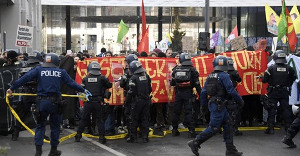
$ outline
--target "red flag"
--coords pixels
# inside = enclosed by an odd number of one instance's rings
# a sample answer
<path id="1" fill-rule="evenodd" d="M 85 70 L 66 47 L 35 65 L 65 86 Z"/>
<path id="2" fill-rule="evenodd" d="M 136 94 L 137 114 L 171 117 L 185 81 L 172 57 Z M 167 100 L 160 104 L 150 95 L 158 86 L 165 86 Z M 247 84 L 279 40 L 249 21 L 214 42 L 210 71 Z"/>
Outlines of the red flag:
<path id="1" fill-rule="evenodd" d="M 291 20 L 290 14 L 286 6 L 285 10 L 286 8 L 286 12 L 287 28 L 287 32 L 286 36 L 288 37 L 288 40 L 291 51 L 293 52 L 295 51 L 295 47 L 298 41 L 295 31 L 292 19 Z"/>
<path id="2" fill-rule="evenodd" d="M 225 44 L 229 43 L 230 41 L 231 40 L 237 37 L 238 37 L 238 33 L 237 24 L 234 29 L 232 31 L 228 37 L 225 41 Z"/>
<path id="3" fill-rule="evenodd" d="M 142 38 L 142 39 L 139 44 L 138 47 L 138 52 L 141 53 L 143 51 L 145 51 L 148 55 L 149 51 L 149 30 L 148 32 L 149 25 L 145 32 L 145 34 Z"/>
<path id="4" fill-rule="evenodd" d="M 144 7 L 144 3 L 143 0 L 142 1 L 142 37 L 145 35 L 146 31 L 146 19 Z"/>

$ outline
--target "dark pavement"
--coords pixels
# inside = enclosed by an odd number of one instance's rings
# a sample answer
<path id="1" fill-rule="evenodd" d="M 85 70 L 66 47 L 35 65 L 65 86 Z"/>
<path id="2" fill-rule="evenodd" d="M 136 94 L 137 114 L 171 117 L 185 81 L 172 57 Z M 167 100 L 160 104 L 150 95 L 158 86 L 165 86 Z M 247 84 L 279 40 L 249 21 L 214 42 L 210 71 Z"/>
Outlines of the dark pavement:
<path id="1" fill-rule="evenodd" d="M 127 143 L 124 139 L 114 140 L 109 140 L 105 146 L 97 142 L 97 139 L 82 139 L 81 142 L 74 142 L 74 138 L 65 141 L 59 145 L 59 149 L 63 151 L 62 156 L 94 156 L 98 155 L 105 156 L 121 155 L 136 156 L 158 156 L 156 155 L 165 156 L 171 155 L 186 156 L 193 156 L 193 155 L 186 143 L 189 139 L 186 132 L 184 132 L 178 137 L 173 137 L 169 134 L 163 138 L 150 138 L 150 143 L 142 143 L 142 139 L 138 139 L 138 143 Z M 284 130 L 276 130 L 274 135 L 267 135 L 262 132 L 264 131 L 244 131 L 244 136 L 233 137 L 238 150 L 243 152 L 245 156 L 298 156 L 300 152 L 300 148 L 291 149 L 280 142 L 284 134 Z M 19 155 L 26 156 L 34 155 L 35 151 L 34 140 L 32 136 L 27 132 L 23 131 L 18 141 L 11 141 L 11 135 L 5 136 L 0 136 L 0 147 L 10 147 L 7 151 L 9 156 L 15 156 Z M 201 156 L 225 156 L 225 146 L 221 134 L 218 134 L 203 144 L 199 152 Z M 45 143 L 43 147 L 44 155 L 48 155 L 50 148 L 50 144 Z M 294 142 L 300 146 L 300 134 L 294 138 Z M 64 131 L 65 136 L 71 131 Z"/>

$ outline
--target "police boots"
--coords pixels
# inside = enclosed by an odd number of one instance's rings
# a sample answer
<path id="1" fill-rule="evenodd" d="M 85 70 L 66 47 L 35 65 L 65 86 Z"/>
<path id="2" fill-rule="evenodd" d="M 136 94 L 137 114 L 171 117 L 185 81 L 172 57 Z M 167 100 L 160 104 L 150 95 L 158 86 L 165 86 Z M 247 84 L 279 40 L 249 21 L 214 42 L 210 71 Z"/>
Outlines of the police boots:
<path id="1" fill-rule="evenodd" d="M 16 128 L 14 128 L 14 130 L 12 134 L 12 141 L 17 141 L 17 140 L 19 136 L 19 130 Z"/>
<path id="2" fill-rule="evenodd" d="M 192 140 L 188 142 L 188 146 L 190 147 L 192 152 L 197 156 L 199 156 L 199 154 L 198 150 L 201 148 L 199 143 L 197 141 L 193 140 Z"/>
<path id="3" fill-rule="evenodd" d="M 274 127 L 271 126 L 267 128 L 264 133 L 267 134 L 273 135 L 274 133 Z"/>
<path id="4" fill-rule="evenodd" d="M 172 131 L 172 136 L 175 137 L 176 136 L 180 136 L 180 133 L 177 128 L 175 129 L 174 127 Z"/>
<path id="5" fill-rule="evenodd" d="M 233 144 L 234 143 L 226 143 L 226 156 L 241 156 L 244 154 L 241 152 L 239 152 Z"/>
<path id="6" fill-rule="evenodd" d="M 99 138 L 99 142 L 102 144 L 105 144 L 106 143 L 106 139 L 105 136 L 101 135 Z"/>
<path id="7" fill-rule="evenodd" d="M 82 133 L 77 132 L 77 134 L 75 136 L 75 140 L 76 142 L 80 142 L 80 140 L 82 137 Z"/>
<path id="8" fill-rule="evenodd" d="M 192 130 L 188 132 L 188 138 L 195 138 L 196 136 L 197 135 L 195 131 Z"/>
<path id="9" fill-rule="evenodd" d="M 42 146 L 36 146 L 36 151 L 35 156 L 42 156 Z"/>
<path id="10" fill-rule="evenodd" d="M 291 137 L 290 137 L 287 135 L 285 136 L 284 137 L 281 141 L 283 143 L 287 145 L 291 148 L 296 148 L 297 147 L 292 140 Z"/>
<path id="11" fill-rule="evenodd" d="M 51 146 L 51 149 L 49 154 L 47 155 L 50 156 L 60 156 L 62 152 L 58 150 L 57 151 L 57 146 Z"/>
<path id="12" fill-rule="evenodd" d="M 132 135 L 128 137 L 127 140 L 128 143 L 137 143 L 137 135 L 134 136 Z"/>

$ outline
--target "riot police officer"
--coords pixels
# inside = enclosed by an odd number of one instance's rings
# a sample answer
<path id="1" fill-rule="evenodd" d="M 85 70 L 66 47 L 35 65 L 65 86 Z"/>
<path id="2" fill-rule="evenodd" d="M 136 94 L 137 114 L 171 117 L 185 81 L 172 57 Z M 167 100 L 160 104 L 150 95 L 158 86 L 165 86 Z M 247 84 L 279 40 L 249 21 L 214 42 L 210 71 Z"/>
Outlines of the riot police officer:
<path id="1" fill-rule="evenodd" d="M 231 119 L 231 123 L 233 127 L 233 134 L 237 136 L 242 135 L 242 131 L 241 133 L 238 129 L 238 126 L 240 122 L 241 118 L 241 112 L 242 106 L 239 106 L 237 102 L 231 97 L 229 95 L 228 99 L 227 110 L 229 114 Z M 228 61 L 228 68 L 227 73 L 228 73 L 233 84 L 233 87 L 236 88 L 238 82 L 241 82 L 241 78 L 239 75 L 237 70 L 235 70 L 234 66 L 234 62 L 232 58 L 231 57 L 227 57 Z"/>
<path id="2" fill-rule="evenodd" d="M 126 98 L 131 106 L 130 105 L 131 110 L 130 115 L 130 122 L 129 126 L 131 133 L 127 141 L 128 142 L 130 143 L 137 142 L 137 129 L 138 125 L 140 126 L 141 134 L 142 134 L 143 142 L 146 143 L 150 140 L 148 139 L 149 127 L 149 114 L 150 102 L 151 100 L 150 95 L 152 91 L 151 82 L 151 80 L 145 69 L 143 68 L 141 63 L 138 61 L 132 61 L 129 66 L 130 72 L 132 75 L 129 81 L 129 89 L 127 93 L 127 97 Z"/>
<path id="3" fill-rule="evenodd" d="M 185 121 L 189 130 L 189 137 L 194 137 L 196 136 L 195 129 L 195 120 L 192 113 L 193 111 L 193 88 L 197 88 L 195 89 L 200 96 L 201 88 L 199 80 L 199 75 L 198 71 L 194 68 L 192 63 L 191 60 L 191 56 L 187 53 L 181 53 L 179 59 L 180 65 L 177 66 L 173 69 L 172 74 L 172 79 L 170 83 L 171 86 L 175 86 L 175 98 L 173 114 L 173 119 L 172 124 L 173 128 L 172 133 L 173 136 L 179 136 L 180 134 L 178 130 L 178 123 L 180 118 L 181 110 L 182 112 L 182 107 L 184 107 L 185 113 Z"/>
<path id="4" fill-rule="evenodd" d="M 293 112 L 296 117 L 295 119 L 287 130 L 286 134 L 282 140 L 282 144 L 283 143 L 287 145 L 291 148 L 296 148 L 296 146 L 293 141 L 292 139 L 296 136 L 300 129 L 300 105 L 298 104 L 299 105 L 294 105 L 292 106 Z"/>
<path id="5" fill-rule="evenodd" d="M 287 129 L 292 122 L 293 117 L 292 114 L 291 106 L 289 104 L 289 97 L 291 89 L 291 87 L 296 78 L 296 76 L 294 70 L 288 65 L 284 63 L 287 63 L 286 58 L 286 53 L 282 50 L 278 50 L 274 53 L 273 58 L 275 64 L 268 67 L 263 76 L 262 81 L 264 83 L 268 83 L 269 85 L 267 89 L 268 93 L 269 101 L 268 101 L 271 106 L 267 111 L 268 111 L 268 127 L 265 132 L 267 134 L 274 134 L 274 130 L 275 118 L 277 107 L 277 103 L 279 102 L 282 109 L 282 116 L 285 122 L 285 127 L 286 131 Z"/>
<path id="6" fill-rule="evenodd" d="M 119 80 L 120 82 L 120 88 L 121 86 L 124 90 L 124 97 L 128 96 L 127 95 L 127 93 L 129 89 L 129 79 L 130 79 L 132 75 L 129 71 L 129 66 L 132 61 L 138 61 L 138 59 L 137 55 L 133 54 L 130 54 L 126 56 L 125 61 L 124 75 L 121 76 Z M 130 128 L 128 127 L 130 122 L 130 115 L 131 107 L 130 109 L 131 104 L 129 102 L 127 98 L 126 97 L 124 103 L 125 115 L 125 121 L 128 128 L 128 136 L 130 136 Z"/>
<path id="7" fill-rule="evenodd" d="M 16 109 L 18 114 L 21 119 L 25 119 L 26 117 L 31 116 L 31 108 L 33 104 L 33 107 L 36 103 L 36 98 L 32 96 L 22 96 L 21 99 L 20 103 L 17 107 L 17 109 Z M 37 66 L 41 65 L 40 64 L 43 60 L 41 55 L 40 52 L 36 51 L 35 51 L 28 53 L 28 60 L 26 65 L 28 66 L 21 68 L 20 73 L 20 77 L 24 76 L 23 75 L 31 70 Z M 22 92 L 26 93 L 30 93 L 35 94 L 36 92 L 37 84 L 36 80 L 34 80 L 24 84 L 22 88 Z M 18 139 L 19 135 L 19 131 L 21 130 L 22 126 L 17 120 L 16 124 L 13 129 L 12 137 L 12 141 L 16 141 Z"/>
<path id="8" fill-rule="evenodd" d="M 208 106 L 210 113 L 210 122 L 208 127 L 204 131 L 197 135 L 195 139 L 188 142 L 188 145 L 191 149 L 194 154 L 198 156 L 199 155 L 198 150 L 200 147 L 200 145 L 217 133 L 220 129 L 221 125 L 223 125 L 223 130 L 224 140 L 226 144 L 226 156 L 238 156 L 242 155 L 242 152 L 238 152 L 236 148 L 233 144 L 232 132 L 230 123 L 230 119 L 229 115 L 225 106 L 226 102 L 226 97 L 229 95 L 241 104 L 245 103 L 234 88 L 228 74 L 223 71 L 227 71 L 227 58 L 219 55 L 214 59 L 213 64 L 214 70 L 207 78 L 204 86 L 201 92 L 200 100 L 202 105 L 206 106 L 208 102 Z"/>
<path id="9" fill-rule="evenodd" d="M 90 121 L 91 113 L 96 116 L 97 125 L 99 134 L 99 142 L 103 144 L 106 143 L 105 132 L 105 122 L 106 118 L 105 115 L 106 115 L 105 111 L 106 107 L 104 102 L 104 98 L 109 98 L 111 97 L 106 97 L 105 94 L 106 90 L 112 87 L 112 83 L 109 80 L 109 79 L 104 76 L 100 73 L 101 69 L 100 64 L 97 62 L 93 61 L 88 65 L 87 70 L 88 74 L 84 79 L 83 77 L 82 83 L 81 85 L 86 89 L 90 91 L 92 95 L 89 99 L 84 105 L 83 116 L 80 122 L 75 139 L 78 143 L 82 137 L 82 134 L 84 130 L 84 127 L 90 124 Z"/>
<path id="10" fill-rule="evenodd" d="M 37 103 L 39 110 L 39 115 L 37 127 L 35 131 L 35 139 L 36 151 L 35 156 L 42 156 L 42 148 L 45 131 L 46 121 L 47 117 L 50 115 L 51 141 L 50 140 L 51 148 L 49 156 L 57 156 L 61 155 L 61 151 L 57 150 L 57 147 L 59 143 L 59 139 L 61 118 L 61 107 L 60 102 L 61 96 L 60 87 L 62 82 L 65 83 L 76 90 L 82 92 L 88 92 L 84 88 L 79 85 L 67 74 L 65 70 L 57 68 L 59 64 L 59 58 L 57 54 L 53 53 L 50 53 L 45 56 L 43 65 L 33 69 L 27 73 L 19 79 L 7 90 L 7 94 L 11 95 L 13 90 L 18 88 L 27 82 L 37 79 L 38 84 L 37 85 Z"/>

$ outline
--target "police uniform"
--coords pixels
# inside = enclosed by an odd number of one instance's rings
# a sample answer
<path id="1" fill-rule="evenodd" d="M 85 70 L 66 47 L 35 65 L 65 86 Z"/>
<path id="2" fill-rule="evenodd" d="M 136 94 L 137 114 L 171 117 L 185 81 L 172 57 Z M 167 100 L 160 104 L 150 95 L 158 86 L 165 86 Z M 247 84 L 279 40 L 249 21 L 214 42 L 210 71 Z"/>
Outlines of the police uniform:
<path id="1" fill-rule="evenodd" d="M 130 143 L 138 141 L 137 140 L 137 129 L 138 125 L 140 126 L 141 134 L 142 134 L 143 142 L 146 143 L 150 140 L 148 140 L 149 126 L 149 117 L 150 99 L 151 101 L 150 95 L 152 91 L 151 82 L 151 80 L 145 69 L 144 69 L 139 61 L 132 61 L 130 64 L 130 72 L 133 73 L 133 74 L 129 81 L 129 89 L 126 98 L 131 106 L 130 119 L 130 125 L 129 123 L 131 133 L 130 137 L 126 141 Z"/>
<path id="2" fill-rule="evenodd" d="M 97 124 L 99 135 L 99 142 L 104 144 L 105 142 L 106 144 L 105 133 L 105 123 L 106 117 L 104 101 L 105 95 L 106 90 L 112 87 L 112 83 L 109 80 L 109 79 L 104 76 L 100 74 L 100 67 L 99 63 L 95 62 L 91 62 L 88 67 L 88 73 L 89 73 L 84 79 L 83 77 L 82 84 L 81 84 L 85 89 L 89 90 L 92 95 L 89 99 L 84 105 L 83 116 L 81 120 L 77 131 L 77 135 L 75 137 L 76 141 L 79 142 L 82 136 L 83 130 L 84 132 L 84 127 L 90 124 L 90 120 L 91 114 L 95 115 L 96 117 Z"/>
<path id="3" fill-rule="evenodd" d="M 296 146 L 292 140 L 297 134 L 299 132 L 300 128 L 300 107 L 299 103 L 296 107 L 296 105 L 293 105 L 293 112 L 296 117 L 295 119 L 287 130 L 286 134 L 282 140 L 283 143 L 287 145 L 291 148 L 296 148 Z M 300 82 L 297 83 L 300 84 Z M 297 89 L 300 90 L 300 88 Z"/>
<path id="4" fill-rule="evenodd" d="M 10 94 L 14 90 L 18 88 L 27 82 L 37 79 L 38 84 L 37 85 L 37 103 L 39 110 L 39 117 L 37 127 L 35 131 L 36 156 L 40 156 L 42 153 L 42 148 L 45 131 L 46 121 L 47 117 L 50 115 L 51 140 L 50 142 L 51 148 L 49 156 L 57 156 L 61 155 L 61 151 L 56 150 L 59 143 L 60 125 L 62 117 L 59 111 L 60 107 L 60 103 L 61 93 L 60 91 L 61 83 L 64 83 L 78 91 L 83 92 L 85 91 L 84 88 L 79 85 L 67 74 L 65 70 L 57 68 L 59 64 L 59 60 L 58 56 L 54 53 L 50 53 L 45 56 L 44 64 L 33 69 L 27 73 L 15 82 L 6 93 Z"/>
<path id="5" fill-rule="evenodd" d="M 238 129 L 238 126 L 241 120 L 241 110 L 243 106 L 239 106 L 238 104 L 232 97 L 228 96 L 228 100 L 227 109 L 231 119 L 230 121 L 233 127 L 233 129 L 234 135 L 239 136 L 237 135 L 242 135 L 242 131 L 241 133 Z M 228 69 L 227 73 L 228 73 L 232 82 L 234 88 L 238 87 L 237 86 L 237 82 L 241 82 L 241 78 L 238 73 L 238 71 L 234 69 L 233 65 L 234 63 L 232 59 L 233 58 L 228 57 Z"/>
<path id="6" fill-rule="evenodd" d="M 132 75 L 129 71 L 129 66 L 132 61 L 138 61 L 138 57 L 134 54 L 128 54 L 125 59 L 126 65 L 124 69 L 124 75 L 121 76 L 119 80 L 120 82 L 120 87 L 124 89 L 124 97 L 126 97 L 129 89 L 129 81 Z M 130 109 L 131 104 L 129 102 L 127 98 L 125 98 L 124 105 L 125 113 L 124 111 L 125 119 L 125 125 L 127 125 L 128 129 L 128 136 L 132 135 L 131 134 L 129 126 L 130 121 L 130 117 L 131 107 Z"/>
<path id="7" fill-rule="evenodd" d="M 223 134 L 224 140 L 226 144 L 226 155 L 233 155 L 238 156 L 243 154 L 237 151 L 236 147 L 233 144 L 232 132 L 230 123 L 229 122 L 230 118 L 225 105 L 227 96 L 229 95 L 241 104 L 244 102 L 233 86 L 228 74 L 223 71 L 227 71 L 227 58 L 223 56 L 218 56 L 213 60 L 214 71 L 208 76 L 204 86 L 201 92 L 200 100 L 202 105 L 206 106 L 208 102 L 208 106 L 210 113 L 210 122 L 208 127 L 204 131 L 197 135 L 195 139 L 188 142 L 188 144 L 192 151 L 195 155 L 199 155 L 198 150 L 200 147 L 200 145 L 217 133 L 220 129 L 222 124 L 224 129 Z M 206 100 L 209 96 L 209 101 Z"/>
<path id="8" fill-rule="evenodd" d="M 198 94 L 200 95 L 201 89 L 200 83 L 199 80 L 199 74 L 197 70 L 192 66 L 191 58 L 189 54 L 187 53 L 182 53 L 179 58 L 179 62 L 182 64 L 177 66 L 173 69 L 172 75 L 172 79 L 170 83 L 171 86 L 175 86 L 176 90 L 175 94 L 175 98 L 173 114 L 172 127 L 173 125 L 172 135 L 175 136 L 179 136 L 180 134 L 178 130 L 178 123 L 180 119 L 180 115 L 182 111 L 183 107 L 184 107 L 185 114 L 185 118 L 184 120 L 189 130 L 189 137 L 194 137 L 196 136 L 195 129 L 195 120 L 193 116 L 193 88 L 195 87 Z"/>
<path id="9" fill-rule="evenodd" d="M 274 130 L 275 118 L 277 107 L 277 103 L 279 102 L 282 109 L 282 116 L 285 122 L 285 129 L 287 129 L 292 122 L 293 119 L 291 107 L 289 104 L 289 97 L 291 89 L 291 87 L 296 78 L 296 76 L 294 70 L 289 65 L 285 64 L 286 62 L 286 55 L 284 51 L 280 50 L 279 50 L 274 53 L 273 59 L 275 62 L 275 64 L 270 66 L 266 71 L 264 74 L 262 81 L 264 83 L 268 83 L 269 85 L 267 89 L 269 98 L 268 101 L 270 105 L 271 105 L 269 109 L 267 109 L 268 113 L 268 127 L 266 131 L 264 132 L 267 134 L 274 134 Z"/>

